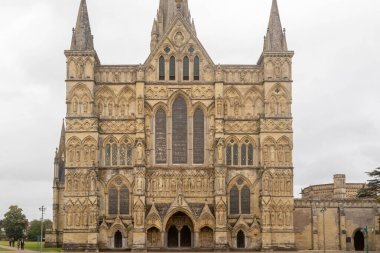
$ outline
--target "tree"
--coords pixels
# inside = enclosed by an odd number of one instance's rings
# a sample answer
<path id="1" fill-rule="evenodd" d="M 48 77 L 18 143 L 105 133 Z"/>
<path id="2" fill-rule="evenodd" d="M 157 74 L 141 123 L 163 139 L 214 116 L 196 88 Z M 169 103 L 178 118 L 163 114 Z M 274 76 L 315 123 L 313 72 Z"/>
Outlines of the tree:
<path id="1" fill-rule="evenodd" d="M 5 234 L 3 230 L 3 222 L 4 221 L 0 220 L 0 241 L 5 239 Z"/>
<path id="2" fill-rule="evenodd" d="M 17 240 L 23 238 L 24 236 L 24 232 L 27 228 L 28 224 L 28 220 L 27 220 L 25 215 L 22 212 L 23 210 L 17 206 L 10 206 L 8 211 L 4 216 L 3 223 L 2 225 L 5 231 L 5 233 L 8 238 Z"/>
<path id="3" fill-rule="evenodd" d="M 33 241 L 38 241 L 36 240 L 40 237 L 41 231 L 41 221 L 39 220 L 34 220 L 29 223 L 29 226 L 27 236 L 28 240 Z M 51 227 L 52 223 L 52 221 L 48 220 L 44 220 L 43 225 L 43 239 L 45 236 L 46 228 Z"/>
<path id="4" fill-rule="evenodd" d="M 375 199 L 380 202 L 380 167 L 379 167 L 370 172 L 367 172 L 367 174 L 373 179 L 368 180 L 368 184 L 363 188 L 360 190 L 359 191 L 357 197 L 360 198 L 371 198 Z"/>

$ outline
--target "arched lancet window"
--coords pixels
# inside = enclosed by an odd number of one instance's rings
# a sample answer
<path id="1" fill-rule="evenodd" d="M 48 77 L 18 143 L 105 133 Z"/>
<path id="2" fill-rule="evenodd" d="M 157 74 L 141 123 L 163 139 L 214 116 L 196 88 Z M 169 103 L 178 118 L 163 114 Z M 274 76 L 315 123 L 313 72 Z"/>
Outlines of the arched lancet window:
<path id="1" fill-rule="evenodd" d="M 199 62 L 199 58 L 197 55 L 194 59 L 194 80 L 200 80 L 200 71 Z"/>
<path id="2" fill-rule="evenodd" d="M 117 165 L 117 163 L 118 149 L 117 144 L 113 143 L 115 144 L 112 144 L 112 165 L 115 166 Z"/>
<path id="3" fill-rule="evenodd" d="M 166 164 L 167 162 L 167 144 L 166 139 L 167 141 L 166 122 L 166 115 L 165 111 L 161 108 L 156 112 L 155 121 L 155 151 L 156 163 L 159 164 Z"/>
<path id="4" fill-rule="evenodd" d="M 242 144 L 241 149 L 241 165 L 244 166 L 252 166 L 253 164 L 253 145 L 247 140 Z"/>
<path id="5" fill-rule="evenodd" d="M 119 152 L 119 165 L 128 165 L 128 166 L 132 165 L 132 146 L 129 142 L 128 140 L 125 140 L 123 144 L 120 145 Z"/>
<path id="6" fill-rule="evenodd" d="M 130 192 L 128 188 L 124 185 L 123 185 L 119 188 L 115 188 L 117 187 L 113 186 L 109 189 L 108 196 L 108 213 L 111 215 L 129 215 L 130 213 Z"/>
<path id="7" fill-rule="evenodd" d="M 241 191 L 241 213 L 244 214 L 250 214 L 250 191 L 248 187 L 246 186 L 244 186 Z"/>
<path id="8" fill-rule="evenodd" d="M 183 80 L 189 80 L 189 59 L 186 55 L 186 57 L 184 57 L 183 62 Z"/>
<path id="9" fill-rule="evenodd" d="M 226 153 L 227 161 L 227 165 L 231 166 L 232 165 L 238 165 L 238 154 L 239 156 L 238 144 L 233 140 L 232 140 L 227 144 Z"/>
<path id="10" fill-rule="evenodd" d="M 119 211 L 121 215 L 128 215 L 129 213 L 129 191 L 127 187 L 123 186 L 120 190 L 119 197 Z"/>
<path id="11" fill-rule="evenodd" d="M 165 80 L 165 60 L 163 56 L 162 55 L 159 59 L 159 80 Z"/>
<path id="12" fill-rule="evenodd" d="M 111 145 L 109 144 L 108 143 L 105 147 L 105 165 L 107 166 L 111 165 Z"/>
<path id="13" fill-rule="evenodd" d="M 195 111 L 193 119 L 193 163 L 196 164 L 203 164 L 204 162 L 204 115 L 203 111 L 199 108 Z"/>
<path id="14" fill-rule="evenodd" d="M 179 96 L 174 102 L 172 108 L 172 160 L 174 164 L 186 164 L 187 162 L 187 108 L 186 103 L 183 97 Z"/>
<path id="15" fill-rule="evenodd" d="M 116 188 L 115 187 L 111 187 L 109 190 L 109 194 L 108 198 L 109 198 L 108 206 L 109 214 L 112 215 L 116 215 L 118 211 L 118 192 Z"/>
<path id="16" fill-rule="evenodd" d="M 174 56 L 173 55 L 170 59 L 170 69 L 169 67 L 170 75 L 170 80 L 175 80 L 176 78 L 176 61 Z"/>
<path id="17" fill-rule="evenodd" d="M 230 214 L 238 214 L 240 213 L 239 206 L 239 191 L 237 187 L 238 186 L 234 186 L 230 191 Z"/>

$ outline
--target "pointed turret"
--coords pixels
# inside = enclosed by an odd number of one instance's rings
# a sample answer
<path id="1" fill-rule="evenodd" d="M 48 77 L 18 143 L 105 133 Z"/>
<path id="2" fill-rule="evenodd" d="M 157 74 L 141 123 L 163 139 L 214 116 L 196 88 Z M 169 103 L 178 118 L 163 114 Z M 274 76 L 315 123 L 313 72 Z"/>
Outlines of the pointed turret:
<path id="1" fill-rule="evenodd" d="M 59 146 L 56 152 L 56 159 L 58 159 L 62 158 L 62 155 L 64 155 L 65 147 L 65 123 L 63 119 L 63 121 L 61 130 L 60 141 Z"/>
<path id="2" fill-rule="evenodd" d="M 281 52 L 288 51 L 287 46 L 285 32 L 282 28 L 279 11 L 278 7 L 277 0 L 273 0 L 272 5 L 269 22 L 268 26 L 267 35 L 265 36 L 264 49 L 265 52 Z"/>
<path id="3" fill-rule="evenodd" d="M 79 11 L 77 19 L 76 27 L 73 31 L 73 36 L 71 46 L 71 50 L 80 51 L 90 51 L 94 50 L 93 39 L 93 35 L 92 37 L 91 31 L 88 13 L 86 0 L 81 0 Z"/>

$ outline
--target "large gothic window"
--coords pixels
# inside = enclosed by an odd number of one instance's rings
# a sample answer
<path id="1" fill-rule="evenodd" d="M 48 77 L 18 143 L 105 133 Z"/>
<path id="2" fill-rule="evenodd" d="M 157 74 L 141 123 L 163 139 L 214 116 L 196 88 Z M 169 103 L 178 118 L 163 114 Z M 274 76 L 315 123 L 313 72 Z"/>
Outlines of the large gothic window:
<path id="1" fill-rule="evenodd" d="M 162 55 L 159 59 L 159 80 L 165 80 L 165 60 L 163 56 Z"/>
<path id="2" fill-rule="evenodd" d="M 187 108 L 186 103 L 183 97 L 179 96 L 173 103 L 172 114 L 172 159 L 174 164 L 187 164 Z"/>
<path id="3" fill-rule="evenodd" d="M 242 214 L 250 214 L 251 212 L 251 196 L 249 187 L 246 185 L 242 179 L 237 180 L 237 185 L 235 185 L 231 188 L 230 193 L 230 213 L 231 215 Z"/>
<path id="4" fill-rule="evenodd" d="M 189 80 L 189 58 L 186 56 L 183 61 L 183 80 Z"/>
<path id="5" fill-rule="evenodd" d="M 234 186 L 230 191 L 230 214 L 239 214 L 239 191 L 237 187 L 238 186 Z"/>
<path id="6" fill-rule="evenodd" d="M 130 213 L 130 198 L 129 193 L 130 195 L 129 189 L 124 185 L 120 187 L 122 188 L 117 188 L 113 186 L 109 189 L 108 196 L 108 211 L 109 215 L 129 215 Z"/>
<path id="7" fill-rule="evenodd" d="M 199 108 L 195 111 L 193 119 L 193 163 L 196 164 L 203 164 L 204 162 L 204 115 L 203 111 Z"/>
<path id="8" fill-rule="evenodd" d="M 132 164 L 132 154 L 133 146 L 131 142 L 127 139 L 126 139 L 120 144 L 119 144 L 113 139 L 112 139 L 108 141 L 108 142 L 105 146 L 104 152 L 105 158 L 105 165 L 108 166 L 131 166 Z"/>
<path id="9" fill-rule="evenodd" d="M 174 56 L 173 55 L 170 59 L 170 66 L 169 70 L 170 74 L 170 80 L 175 80 L 176 78 L 176 60 Z"/>
<path id="10" fill-rule="evenodd" d="M 194 80 L 200 80 L 200 71 L 199 62 L 199 58 L 197 55 L 194 59 Z"/>
<path id="11" fill-rule="evenodd" d="M 166 137 L 167 139 L 166 132 L 166 114 L 164 110 L 163 109 L 159 109 L 156 113 L 155 122 L 155 151 L 156 163 L 159 164 L 166 164 L 167 162 L 167 152 Z"/>

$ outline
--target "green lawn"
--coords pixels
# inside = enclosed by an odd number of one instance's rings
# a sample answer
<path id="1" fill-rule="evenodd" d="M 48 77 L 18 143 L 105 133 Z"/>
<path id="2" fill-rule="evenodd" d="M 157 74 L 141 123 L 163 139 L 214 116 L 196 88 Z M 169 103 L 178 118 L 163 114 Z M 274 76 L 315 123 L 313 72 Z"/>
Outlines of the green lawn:
<path id="1" fill-rule="evenodd" d="M 0 252 L 6 251 L 10 251 L 3 248 L 0 247 Z"/>
<path id="2" fill-rule="evenodd" d="M 38 242 L 32 242 L 26 241 L 25 244 L 25 249 L 35 251 L 39 251 L 40 249 L 40 243 Z M 43 252 L 59 252 L 62 250 L 59 248 L 43 248 Z M 9 246 L 9 242 L 7 241 L 0 241 L 0 245 Z M 15 249 L 17 249 L 17 243 L 15 243 Z"/>

